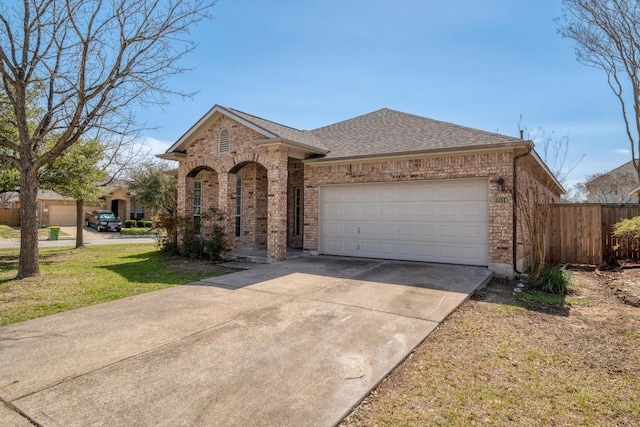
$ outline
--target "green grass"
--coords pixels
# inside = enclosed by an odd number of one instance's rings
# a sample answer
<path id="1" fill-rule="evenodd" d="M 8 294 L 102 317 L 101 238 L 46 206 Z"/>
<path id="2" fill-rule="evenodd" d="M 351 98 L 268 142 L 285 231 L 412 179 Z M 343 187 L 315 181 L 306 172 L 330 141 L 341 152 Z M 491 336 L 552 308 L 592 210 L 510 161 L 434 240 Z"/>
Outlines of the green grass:
<path id="1" fill-rule="evenodd" d="M 0 239 L 20 239 L 20 227 L 13 227 L 5 225 L 0 225 Z M 48 228 L 39 228 L 38 233 L 39 239 L 44 239 L 48 237 Z M 59 231 L 59 237 L 70 236 L 62 231 Z"/>
<path id="2" fill-rule="evenodd" d="M 158 234 L 158 230 L 155 230 L 151 228 L 122 228 L 120 232 L 121 235 L 148 235 L 155 236 Z"/>
<path id="3" fill-rule="evenodd" d="M 628 331 L 624 331 L 624 335 L 631 340 L 640 340 L 640 331 L 626 330 Z"/>
<path id="4" fill-rule="evenodd" d="M 524 291 L 518 294 L 517 297 L 518 299 L 531 302 L 547 304 L 548 305 L 564 305 L 565 301 L 565 297 L 560 295 L 550 294 L 543 292 L 535 290 L 530 290 L 528 291 Z"/>
<path id="5" fill-rule="evenodd" d="M 565 305 L 572 306 L 576 306 L 591 307 L 596 306 L 600 303 L 594 299 L 581 297 L 570 297 L 562 295 L 551 294 L 536 290 L 529 290 L 521 292 L 516 297 L 521 300 L 536 303 L 540 303 L 548 305 L 561 306 Z"/>
<path id="6" fill-rule="evenodd" d="M 19 236 L 19 228 L 16 228 L 5 225 L 0 225 L 0 238 L 6 239 L 15 238 Z"/>
<path id="7" fill-rule="evenodd" d="M 192 282 L 205 278 L 228 273 L 234 270 L 197 260 L 185 260 L 181 258 L 164 257 L 159 254 L 153 244 L 120 244 L 90 246 L 80 249 L 62 247 L 40 248 L 40 262 L 41 276 L 19 280 L 14 279 L 17 274 L 19 249 L 0 249 L 0 326 L 6 325 L 59 312 Z"/>
<path id="8" fill-rule="evenodd" d="M 593 307 L 599 305 L 599 302 L 593 299 L 580 297 L 580 298 L 567 297 L 564 302 L 569 305 L 574 306 Z"/>

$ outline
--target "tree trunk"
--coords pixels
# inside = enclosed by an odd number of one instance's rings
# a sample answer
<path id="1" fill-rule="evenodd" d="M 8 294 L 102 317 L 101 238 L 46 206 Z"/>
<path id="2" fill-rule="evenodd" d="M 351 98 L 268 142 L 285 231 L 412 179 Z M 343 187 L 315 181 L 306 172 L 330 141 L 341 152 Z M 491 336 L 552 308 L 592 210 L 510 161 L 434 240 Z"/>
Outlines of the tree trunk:
<path id="1" fill-rule="evenodd" d="M 38 181 L 36 176 L 28 173 L 22 173 L 20 180 L 20 190 L 19 194 L 20 206 L 20 225 L 21 229 L 20 240 L 20 244 L 19 267 L 16 279 L 21 279 L 40 275 L 39 264 L 38 241 L 38 232 L 39 222 L 37 204 Z"/>
<path id="2" fill-rule="evenodd" d="M 84 200 L 76 200 L 77 215 L 76 228 L 76 248 L 80 248 L 84 247 L 83 234 L 84 212 Z"/>

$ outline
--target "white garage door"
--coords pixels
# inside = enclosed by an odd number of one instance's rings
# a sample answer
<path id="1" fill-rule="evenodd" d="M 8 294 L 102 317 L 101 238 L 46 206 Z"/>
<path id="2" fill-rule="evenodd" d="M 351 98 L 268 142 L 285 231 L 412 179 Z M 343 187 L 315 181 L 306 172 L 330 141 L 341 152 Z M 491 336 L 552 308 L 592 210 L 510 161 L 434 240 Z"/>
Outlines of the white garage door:
<path id="1" fill-rule="evenodd" d="M 76 225 L 76 204 L 70 204 L 68 205 L 49 205 L 49 221 L 51 225 L 67 226 Z"/>
<path id="2" fill-rule="evenodd" d="M 475 265 L 488 265 L 488 179 L 470 179 L 374 184 L 335 185 L 319 187 L 319 252 L 325 254 Z"/>
<path id="3" fill-rule="evenodd" d="M 52 204 L 48 206 L 49 212 L 49 225 L 70 226 L 76 225 L 76 207 L 75 203 L 63 204 Z M 103 209 L 101 206 L 93 205 L 84 205 L 84 213 L 96 210 Z"/>

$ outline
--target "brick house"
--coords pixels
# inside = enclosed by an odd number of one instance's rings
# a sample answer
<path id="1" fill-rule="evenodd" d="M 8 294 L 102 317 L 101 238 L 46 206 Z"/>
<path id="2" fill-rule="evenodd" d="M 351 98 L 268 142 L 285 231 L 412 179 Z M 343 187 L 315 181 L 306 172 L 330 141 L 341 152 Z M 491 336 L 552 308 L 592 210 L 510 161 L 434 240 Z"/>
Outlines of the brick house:
<path id="1" fill-rule="evenodd" d="M 587 191 L 587 201 L 594 203 L 613 203 L 617 204 L 636 203 L 640 203 L 639 192 L 639 184 L 638 175 L 633 160 L 628 162 L 610 171 L 600 174 L 585 182 L 585 187 Z"/>
<path id="2" fill-rule="evenodd" d="M 216 105 L 196 123 L 159 158 L 178 161 L 178 213 L 196 218 L 211 207 L 219 208 L 226 216 L 227 235 L 231 237 L 234 250 L 265 250 L 268 258 L 281 261 L 287 257 L 287 248 L 299 248 L 310 254 L 326 254 L 487 266 L 499 275 L 508 276 L 526 267 L 527 249 L 526 234 L 517 222 L 514 181 L 541 187 L 551 200 L 559 199 L 563 189 L 533 149 L 533 142 L 385 109 L 310 131 L 291 128 L 237 110 Z"/>

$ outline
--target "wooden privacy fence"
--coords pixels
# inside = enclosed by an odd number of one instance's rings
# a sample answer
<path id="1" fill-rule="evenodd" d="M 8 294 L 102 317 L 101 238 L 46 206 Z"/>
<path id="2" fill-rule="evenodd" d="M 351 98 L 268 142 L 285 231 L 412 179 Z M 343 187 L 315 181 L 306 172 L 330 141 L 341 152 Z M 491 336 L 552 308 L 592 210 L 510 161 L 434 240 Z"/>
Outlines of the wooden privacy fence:
<path id="1" fill-rule="evenodd" d="M 0 208 L 0 224 L 12 226 L 20 226 L 20 208 Z"/>
<path id="2" fill-rule="evenodd" d="M 640 205 L 569 204 L 551 205 L 547 234 L 547 262 L 554 264 L 572 263 L 581 264 L 598 264 L 602 262 L 603 256 L 611 254 L 622 259 L 640 259 L 640 252 L 637 244 L 633 245 L 623 244 L 616 250 L 612 249 L 619 243 L 611 234 L 613 225 L 620 220 L 640 215 Z"/>

